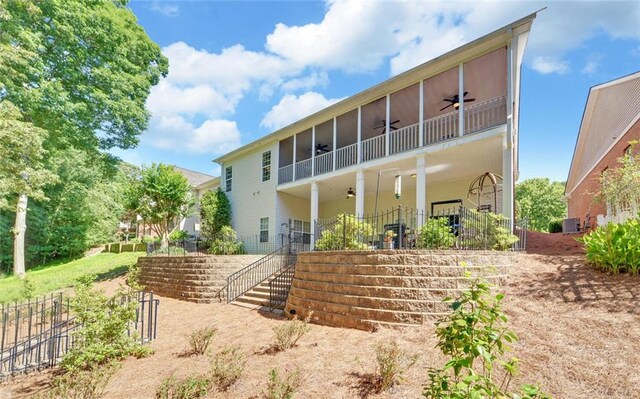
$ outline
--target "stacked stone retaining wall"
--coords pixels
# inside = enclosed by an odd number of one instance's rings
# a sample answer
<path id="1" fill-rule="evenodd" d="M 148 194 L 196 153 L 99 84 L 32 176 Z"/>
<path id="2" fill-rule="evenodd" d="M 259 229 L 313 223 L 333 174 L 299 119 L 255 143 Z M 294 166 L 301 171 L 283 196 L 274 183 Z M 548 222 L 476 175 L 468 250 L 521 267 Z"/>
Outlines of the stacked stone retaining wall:
<path id="1" fill-rule="evenodd" d="M 218 299 L 216 296 L 225 285 L 227 276 L 260 259 L 263 255 L 232 255 L 212 256 L 164 256 L 142 257 L 137 260 L 140 268 L 140 282 L 149 290 L 162 296 L 202 303 L 208 303 Z"/>
<path id="2" fill-rule="evenodd" d="M 518 254 L 507 252 L 481 251 L 391 251 L 353 252 L 338 251 L 334 252 L 306 252 L 299 255 L 294 278 L 285 310 L 289 315 L 293 312 L 303 318 L 312 310 L 314 322 L 325 325 L 372 330 L 385 326 L 419 325 L 446 314 L 450 309 L 442 300 L 448 296 L 455 296 L 469 287 L 470 279 L 464 275 L 470 273 L 474 276 L 481 276 L 498 285 L 505 281 L 509 269 L 518 259 Z"/>

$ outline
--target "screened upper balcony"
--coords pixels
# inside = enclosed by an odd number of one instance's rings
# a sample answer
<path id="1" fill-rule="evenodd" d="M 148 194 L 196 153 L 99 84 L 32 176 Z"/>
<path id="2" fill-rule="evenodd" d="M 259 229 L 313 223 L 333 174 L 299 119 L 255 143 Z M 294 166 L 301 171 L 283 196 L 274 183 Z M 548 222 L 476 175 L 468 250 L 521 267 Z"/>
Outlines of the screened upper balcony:
<path id="1" fill-rule="evenodd" d="M 280 141 L 278 183 L 282 184 L 312 177 L 358 164 L 483 131 L 507 123 L 506 93 L 507 89 L 507 70 L 506 49 L 502 48 L 397 91 Z"/>

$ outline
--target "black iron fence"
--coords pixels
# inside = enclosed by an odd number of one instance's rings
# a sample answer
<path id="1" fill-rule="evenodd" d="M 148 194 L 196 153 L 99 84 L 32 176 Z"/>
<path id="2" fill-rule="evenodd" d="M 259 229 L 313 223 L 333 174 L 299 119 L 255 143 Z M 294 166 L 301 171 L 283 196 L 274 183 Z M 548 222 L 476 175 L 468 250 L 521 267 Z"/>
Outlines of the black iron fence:
<path id="1" fill-rule="evenodd" d="M 472 250 L 512 250 L 517 251 L 526 249 L 526 220 L 513 226 L 510 220 L 498 214 L 473 210 L 462 207 L 443 209 L 432 213 L 413 210 L 409 208 L 398 207 L 390 210 L 360 217 L 348 214 L 342 214 L 330 219 L 315 221 L 315 250 L 366 250 L 389 249 L 449 249 Z"/>
<path id="2" fill-rule="evenodd" d="M 295 268 L 296 262 L 294 261 L 291 265 L 275 275 L 269 283 L 269 305 L 270 311 L 283 307 L 286 302 L 292 283 L 295 273 Z"/>
<path id="3" fill-rule="evenodd" d="M 81 327 L 70 313 L 70 299 L 59 293 L 36 298 L 23 303 L 3 304 L 0 309 L 0 381 L 19 373 L 51 367 L 58 363 L 62 358 L 75 345 L 75 338 L 74 331 Z M 159 300 L 153 298 L 153 293 L 137 292 L 131 296 L 123 299 L 124 302 L 137 301 L 136 319 L 130 324 L 128 334 L 143 343 L 148 342 L 156 338 L 157 326 L 157 312 Z"/>
<path id="4" fill-rule="evenodd" d="M 292 245 L 288 243 L 253 263 L 227 277 L 226 291 L 227 295 L 227 303 L 231 302 L 271 276 L 285 269 L 293 264 L 297 261 L 297 251 L 292 250 Z"/>
<path id="5" fill-rule="evenodd" d="M 269 254 L 277 250 L 290 241 L 293 249 L 299 252 L 310 249 L 311 234 L 303 233 L 305 234 L 292 233 L 291 236 L 283 234 L 266 236 L 262 235 L 252 235 L 242 236 L 235 238 L 230 238 L 222 236 L 216 239 L 212 240 L 197 239 L 171 240 L 165 245 L 159 242 L 156 242 L 147 244 L 147 256 L 194 256 L 217 255 L 250 254 Z"/>

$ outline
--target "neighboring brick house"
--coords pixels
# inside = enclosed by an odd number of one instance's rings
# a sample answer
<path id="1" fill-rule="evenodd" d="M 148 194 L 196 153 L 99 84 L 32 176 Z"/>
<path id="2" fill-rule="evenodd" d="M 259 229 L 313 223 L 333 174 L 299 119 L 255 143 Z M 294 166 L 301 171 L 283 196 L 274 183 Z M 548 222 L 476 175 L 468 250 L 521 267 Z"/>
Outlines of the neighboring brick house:
<path id="1" fill-rule="evenodd" d="M 630 75 L 592 87 L 587 100 L 565 189 L 565 195 L 568 200 L 568 218 L 579 218 L 582 226 L 588 216 L 591 227 L 597 224 L 599 214 L 601 222 L 607 215 L 607 205 L 598 200 L 598 194 L 600 187 L 599 179 L 603 171 L 618 167 L 618 160 L 630 147 L 629 141 L 640 140 L 640 71 Z"/>

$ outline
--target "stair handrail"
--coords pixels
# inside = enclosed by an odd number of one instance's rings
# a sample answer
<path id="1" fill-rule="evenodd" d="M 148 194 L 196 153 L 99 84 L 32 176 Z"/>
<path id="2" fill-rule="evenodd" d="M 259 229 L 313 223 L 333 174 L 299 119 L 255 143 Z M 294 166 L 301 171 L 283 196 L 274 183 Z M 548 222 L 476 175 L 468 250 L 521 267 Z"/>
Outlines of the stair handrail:
<path id="1" fill-rule="evenodd" d="M 284 302 L 286 302 L 295 272 L 295 268 L 297 261 L 297 259 L 276 275 L 274 277 L 269 283 L 269 309 L 271 312 Z M 282 295 L 282 291 L 286 291 L 286 295 Z M 278 290 L 278 288 L 284 288 L 284 290 Z"/>
<path id="2" fill-rule="evenodd" d="M 226 292 L 227 290 L 227 303 L 231 302 L 243 295 L 269 277 L 281 270 L 289 266 L 289 258 L 292 256 L 290 244 L 288 243 L 259 259 L 227 277 Z"/>

